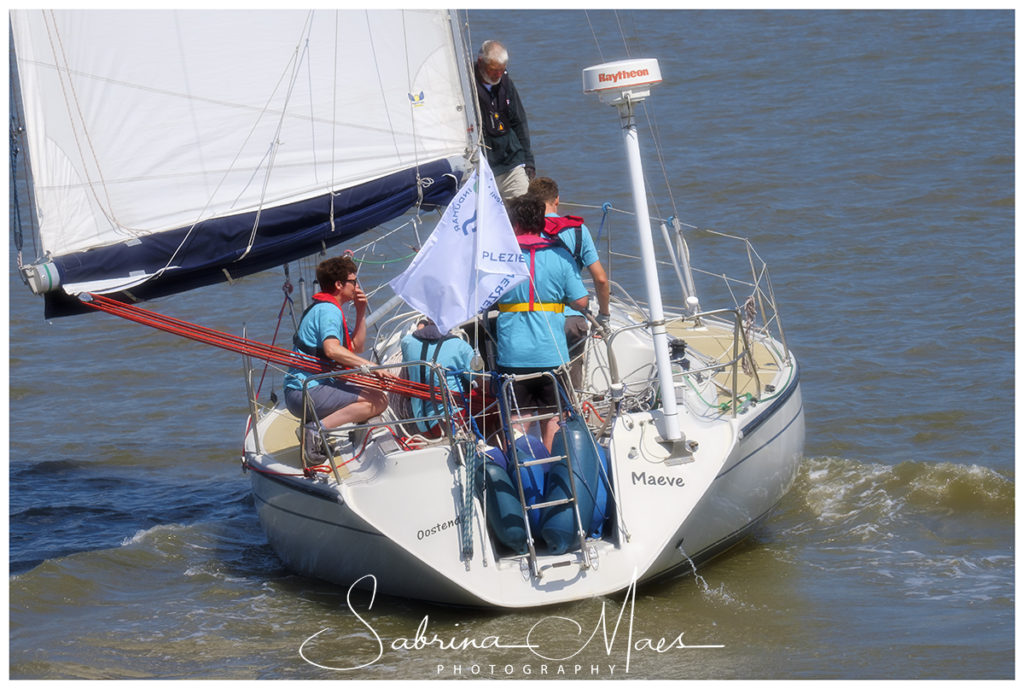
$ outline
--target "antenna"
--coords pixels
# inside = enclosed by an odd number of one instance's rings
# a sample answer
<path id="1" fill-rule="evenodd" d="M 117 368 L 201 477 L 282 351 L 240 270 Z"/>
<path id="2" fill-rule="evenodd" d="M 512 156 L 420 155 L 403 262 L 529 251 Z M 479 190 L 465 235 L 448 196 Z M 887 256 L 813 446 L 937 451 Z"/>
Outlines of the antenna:
<path id="1" fill-rule="evenodd" d="M 634 113 L 634 106 L 648 97 L 652 86 L 661 82 L 660 68 L 656 59 L 638 58 L 605 63 L 583 69 L 583 92 L 598 94 L 602 102 L 617 107 L 620 115 L 634 201 L 641 257 L 650 309 L 650 323 L 660 386 L 664 418 L 663 441 L 684 445 L 679 423 L 664 314 L 657 271 L 655 254 Z"/>
<path id="2" fill-rule="evenodd" d="M 631 59 L 605 63 L 583 69 L 583 89 L 585 93 L 597 93 L 603 103 L 619 106 L 629 102 L 639 102 L 650 96 L 650 87 L 661 82 L 661 76 L 658 61 L 652 58 Z"/>

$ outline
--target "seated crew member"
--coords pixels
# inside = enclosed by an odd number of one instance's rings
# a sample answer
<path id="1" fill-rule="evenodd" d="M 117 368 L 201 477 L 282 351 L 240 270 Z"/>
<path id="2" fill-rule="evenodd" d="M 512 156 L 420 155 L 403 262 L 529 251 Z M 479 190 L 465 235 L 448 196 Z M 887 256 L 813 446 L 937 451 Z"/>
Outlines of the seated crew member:
<path id="1" fill-rule="evenodd" d="M 573 256 L 578 275 L 585 266 L 589 272 L 594 284 L 598 305 L 597 321 L 603 326 L 607 326 L 609 319 L 610 281 L 601 262 L 591 234 L 580 216 L 558 216 L 560 199 L 558 185 L 552 178 L 538 177 L 530 181 L 529 193 L 538 196 L 545 204 L 545 234 L 557 238 Z M 565 332 L 569 354 L 571 358 L 570 375 L 573 386 L 577 389 L 582 388 L 583 364 L 582 356 L 590 328 L 589 320 L 581 313 L 568 306 L 566 310 Z"/>
<path id="2" fill-rule="evenodd" d="M 433 320 L 424 317 L 417 323 L 417 330 L 401 339 L 402 361 L 429 361 L 447 369 L 454 369 L 446 374 L 448 388 L 454 393 L 469 394 L 467 375 L 458 375 L 453 371 L 469 371 L 475 351 L 469 344 L 451 333 L 441 333 Z M 444 403 L 410 397 L 410 404 L 413 416 L 429 416 L 443 413 Z M 408 367 L 409 380 L 434 386 L 438 384 L 436 370 L 422 366 Z M 441 433 L 440 423 L 420 421 L 415 423 L 417 430 L 430 437 L 438 437 Z"/>
<path id="3" fill-rule="evenodd" d="M 375 365 L 357 354 L 365 350 L 367 297 L 358 284 L 356 264 L 350 256 L 327 258 L 317 266 L 316 275 L 321 291 L 313 295 L 313 303 L 304 313 L 293 340 L 295 350 L 352 368 Z M 308 403 L 325 430 L 351 423 L 361 423 L 383 412 L 387 406 L 387 395 L 381 390 L 362 388 L 343 377 L 310 381 L 308 387 Z M 312 419 L 312 413 L 303 414 L 303 382 L 313 374 L 293 367 L 284 378 L 284 399 L 289 412 L 300 418 Z M 309 458 L 321 462 L 328 459 L 319 444 L 314 423 L 306 423 L 305 444 Z M 356 316 L 354 327 L 349 329 L 341 306 L 350 301 L 354 304 Z M 389 375 L 376 373 L 381 378 Z"/>
<path id="4" fill-rule="evenodd" d="M 541 236 L 544 225 L 544 204 L 538 197 L 528 194 L 512 199 L 509 204 L 511 220 L 532 277 L 507 292 L 498 300 L 497 339 L 497 367 L 499 372 L 516 374 L 552 371 L 568 364 L 569 358 L 564 330 L 564 305 L 568 304 L 582 311 L 589 305 L 587 291 L 574 267 L 572 256 L 560 244 Z M 558 393 L 550 378 L 546 377 L 517 382 L 514 389 L 521 412 L 532 414 L 554 412 Z M 546 422 L 541 435 L 543 443 L 550 450 L 560 420 L 554 416 Z"/>

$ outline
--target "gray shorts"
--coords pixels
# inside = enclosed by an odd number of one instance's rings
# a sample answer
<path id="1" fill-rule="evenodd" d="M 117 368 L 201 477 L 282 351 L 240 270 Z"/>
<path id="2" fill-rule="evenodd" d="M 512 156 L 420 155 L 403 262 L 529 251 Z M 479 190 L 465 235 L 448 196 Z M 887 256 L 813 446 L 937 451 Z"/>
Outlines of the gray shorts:
<path id="1" fill-rule="evenodd" d="M 330 380 L 308 388 L 308 397 L 317 419 L 322 419 L 337 410 L 353 403 L 358 400 L 360 389 L 352 383 Z M 286 388 L 284 392 L 285 403 L 289 412 L 301 419 L 303 415 L 303 393 L 301 389 Z"/>
<path id="2" fill-rule="evenodd" d="M 569 355 L 572 360 L 569 367 L 569 377 L 573 388 L 578 390 L 582 388 L 583 370 L 583 360 L 581 356 L 585 350 L 590 328 L 589 321 L 583 316 L 573 315 L 575 316 L 566 316 L 564 329 L 566 337 Z"/>

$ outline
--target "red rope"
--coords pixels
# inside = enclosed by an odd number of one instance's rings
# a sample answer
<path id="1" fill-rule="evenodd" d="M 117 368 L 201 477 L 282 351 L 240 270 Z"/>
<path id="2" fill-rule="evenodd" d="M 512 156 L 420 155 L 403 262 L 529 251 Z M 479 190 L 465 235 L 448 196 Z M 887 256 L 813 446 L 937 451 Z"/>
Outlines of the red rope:
<path id="1" fill-rule="evenodd" d="M 144 325 L 202 343 L 267 361 L 317 374 L 347 369 L 337 364 L 325 366 L 320 359 L 305 354 L 229 334 L 210 328 L 121 302 L 99 294 L 89 294 L 89 299 L 81 302 L 90 307 Z M 443 393 L 429 384 L 396 378 L 386 378 L 369 374 L 351 374 L 345 379 L 361 386 L 437 402 L 443 402 Z M 453 397 L 457 403 L 462 403 L 462 395 L 455 393 Z"/>
<path id="2" fill-rule="evenodd" d="M 588 401 L 585 401 L 582 406 L 584 411 L 588 411 L 594 415 L 602 424 L 605 420 L 599 413 L 592 403 Z"/>
<path id="3" fill-rule="evenodd" d="M 290 301 L 290 295 L 286 286 L 284 300 L 281 307 L 272 339 L 271 346 L 275 345 L 283 317 L 284 310 Z M 258 385 L 256 391 L 256 396 L 258 399 L 269 367 L 269 360 L 265 365 Z"/>

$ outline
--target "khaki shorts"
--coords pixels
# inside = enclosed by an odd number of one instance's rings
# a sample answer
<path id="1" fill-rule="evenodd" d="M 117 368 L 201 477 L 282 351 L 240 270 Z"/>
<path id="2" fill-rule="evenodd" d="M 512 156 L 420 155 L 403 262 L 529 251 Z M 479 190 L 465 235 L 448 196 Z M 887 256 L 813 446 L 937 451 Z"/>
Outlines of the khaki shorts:
<path id="1" fill-rule="evenodd" d="M 524 165 L 520 165 L 507 172 L 495 176 L 495 181 L 498 187 L 499 192 L 503 200 L 508 200 L 527 193 L 529 184 L 529 179 L 526 173 Z"/>

